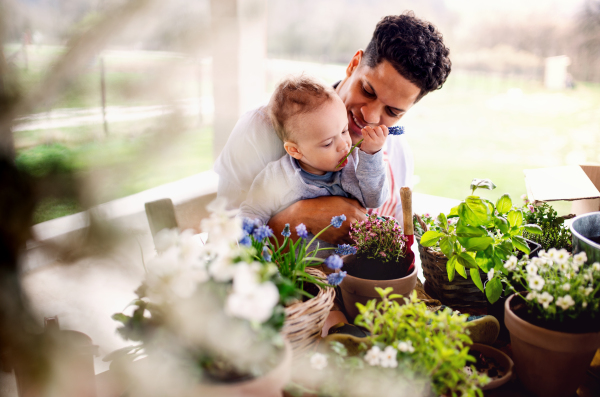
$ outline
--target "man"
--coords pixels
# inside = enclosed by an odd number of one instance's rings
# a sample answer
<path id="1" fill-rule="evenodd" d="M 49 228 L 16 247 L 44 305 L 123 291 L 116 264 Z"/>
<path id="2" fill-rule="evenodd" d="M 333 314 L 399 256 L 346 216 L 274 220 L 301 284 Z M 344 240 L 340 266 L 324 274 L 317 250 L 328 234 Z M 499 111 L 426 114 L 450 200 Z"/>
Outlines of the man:
<path id="1" fill-rule="evenodd" d="M 451 70 L 448 48 L 444 45 L 442 36 L 433 25 L 417 18 L 412 12 L 397 16 L 387 16 L 378 23 L 372 38 L 365 50 L 358 50 L 347 66 L 345 79 L 333 86 L 346 107 L 350 133 L 353 145 L 362 139 L 361 129 L 366 126 L 375 126 L 383 124 L 389 127 L 395 125 L 413 105 L 429 92 L 441 88 Z M 282 143 L 277 137 L 264 106 L 242 116 L 236 125 L 222 153 L 215 164 L 215 171 L 220 175 L 218 196 L 226 198 L 232 207 L 237 207 L 245 198 L 255 177 L 269 162 L 277 160 L 285 154 Z M 270 219 L 269 224 L 278 236 L 286 222 L 293 226 L 304 222 L 309 232 L 315 233 L 327 226 L 333 216 L 344 214 L 347 220 L 340 229 L 330 228 L 319 238 L 331 244 L 350 242 L 348 233 L 351 222 L 365 219 L 366 210 L 355 200 L 334 195 L 296 202 Z M 393 193 L 389 200 L 382 206 L 383 214 L 401 216 L 399 190 L 400 186 L 410 186 L 413 170 L 412 154 L 404 137 L 391 137 L 386 141 L 385 152 L 389 160 L 389 168 Z"/>

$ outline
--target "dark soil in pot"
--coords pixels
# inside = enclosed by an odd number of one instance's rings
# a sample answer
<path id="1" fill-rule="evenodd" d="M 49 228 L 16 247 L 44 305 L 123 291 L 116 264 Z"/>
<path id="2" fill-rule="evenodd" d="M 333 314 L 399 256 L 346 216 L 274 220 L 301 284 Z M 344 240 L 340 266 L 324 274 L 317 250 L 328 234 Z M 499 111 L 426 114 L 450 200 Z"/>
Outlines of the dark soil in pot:
<path id="1" fill-rule="evenodd" d="M 408 270 L 414 258 L 414 254 L 411 252 L 405 258 L 400 258 L 400 262 L 395 262 L 391 261 L 387 262 L 383 262 L 378 259 L 370 259 L 365 256 L 367 255 L 355 255 L 345 261 L 342 269 L 352 276 L 363 279 L 374 280 L 392 280 L 402 278 L 408 276 Z"/>
<path id="2" fill-rule="evenodd" d="M 516 316 L 529 323 L 537 326 L 543 328 L 553 331 L 577 334 L 600 332 L 600 317 L 597 313 L 596 318 L 592 318 L 590 314 L 581 316 L 577 319 L 568 318 L 563 322 L 555 321 L 551 321 L 543 319 L 539 319 L 536 312 L 530 312 L 525 300 L 520 297 L 516 296 L 510 303 L 510 307 Z"/>

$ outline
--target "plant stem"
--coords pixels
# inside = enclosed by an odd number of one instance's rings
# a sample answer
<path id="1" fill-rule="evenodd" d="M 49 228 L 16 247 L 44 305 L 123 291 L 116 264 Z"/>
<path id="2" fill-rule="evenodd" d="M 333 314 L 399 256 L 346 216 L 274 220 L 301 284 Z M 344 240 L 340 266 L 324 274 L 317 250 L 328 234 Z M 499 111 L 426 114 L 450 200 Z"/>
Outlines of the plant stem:
<path id="1" fill-rule="evenodd" d="M 364 138 L 362 139 L 354 145 L 353 146 L 349 152 L 338 164 L 335 168 L 337 169 L 348 157 L 358 145 L 359 145 L 363 142 Z"/>

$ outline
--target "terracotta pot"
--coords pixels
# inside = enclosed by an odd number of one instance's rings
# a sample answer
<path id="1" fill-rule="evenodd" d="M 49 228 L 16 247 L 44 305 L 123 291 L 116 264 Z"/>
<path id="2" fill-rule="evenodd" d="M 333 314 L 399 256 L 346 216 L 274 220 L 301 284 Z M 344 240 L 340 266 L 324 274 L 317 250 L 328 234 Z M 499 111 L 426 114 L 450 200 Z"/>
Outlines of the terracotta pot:
<path id="1" fill-rule="evenodd" d="M 514 294 L 505 301 L 505 323 L 510 335 L 516 373 L 525 387 L 537 396 L 551 397 L 572 396 L 585 378 L 588 369 L 596 351 L 600 346 L 600 333 L 586 333 L 578 334 L 553 331 L 536 326 L 518 317 L 511 309 Z"/>
<path id="2" fill-rule="evenodd" d="M 348 320 L 352 323 L 355 317 L 359 314 L 356 303 L 366 304 L 369 300 L 376 299 L 381 302 L 379 294 L 375 290 L 376 286 L 384 289 L 390 287 L 394 288 L 392 294 L 400 294 L 407 298 L 415 288 L 417 280 L 417 271 L 413 258 L 412 265 L 413 271 L 408 275 L 402 278 L 387 280 L 372 280 L 354 277 L 349 274 L 344 278 L 340 285 L 344 306 L 348 316 Z M 395 299 L 399 304 L 404 304 L 403 298 Z"/>
<path id="3" fill-rule="evenodd" d="M 501 351 L 490 346 L 478 343 L 474 343 L 470 346 L 470 350 L 475 350 L 481 352 L 484 356 L 495 359 L 499 366 L 505 373 L 502 377 L 493 379 L 486 385 L 481 390 L 489 390 L 497 388 L 508 382 L 512 378 L 514 364 L 510 357 Z"/>
<path id="4" fill-rule="evenodd" d="M 290 343 L 285 341 L 285 351 L 284 356 L 280 364 L 271 371 L 263 376 L 251 380 L 226 384 L 219 384 L 209 385 L 205 384 L 199 385 L 189 397 L 195 396 L 228 397 L 281 397 L 283 394 L 283 390 L 291 378 L 292 350 Z"/>

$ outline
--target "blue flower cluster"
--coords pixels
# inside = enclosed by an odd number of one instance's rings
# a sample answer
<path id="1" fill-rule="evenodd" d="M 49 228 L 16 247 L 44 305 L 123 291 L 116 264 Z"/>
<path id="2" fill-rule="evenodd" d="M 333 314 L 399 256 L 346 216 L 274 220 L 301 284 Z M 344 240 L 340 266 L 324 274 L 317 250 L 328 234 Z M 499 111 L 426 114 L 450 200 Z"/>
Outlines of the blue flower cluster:
<path id="1" fill-rule="evenodd" d="M 346 216 L 343 214 L 339 216 L 334 216 L 331 221 L 331 225 L 336 228 L 340 228 L 343 222 L 344 221 L 346 220 Z"/>
<path id="2" fill-rule="evenodd" d="M 356 254 L 357 250 L 358 249 L 354 246 L 347 244 L 338 244 L 338 248 L 335 251 L 336 254 L 341 255 L 351 255 Z"/>
<path id="3" fill-rule="evenodd" d="M 266 238 L 271 237 L 273 236 L 273 232 L 271 228 L 266 225 L 262 225 L 257 228 L 254 231 L 252 235 L 256 241 L 262 241 Z"/>
<path id="4" fill-rule="evenodd" d="M 290 227 L 289 223 L 288 223 L 286 224 L 285 224 L 284 228 L 281 234 L 283 236 L 287 238 L 288 236 L 289 238 L 291 234 Z"/>
<path id="5" fill-rule="evenodd" d="M 405 131 L 404 126 L 394 126 L 388 128 L 389 132 L 389 135 L 403 135 Z"/>
<path id="6" fill-rule="evenodd" d="M 250 246 L 252 242 L 251 241 L 250 237 L 248 235 L 244 235 L 244 237 L 243 238 L 239 240 L 239 244 L 245 246 Z"/>
<path id="7" fill-rule="evenodd" d="M 347 273 L 346 271 L 341 271 L 337 273 L 332 273 L 327 276 L 327 280 L 330 285 L 335 286 L 339 285 L 345 277 L 346 277 Z"/>
<path id="8" fill-rule="evenodd" d="M 305 239 L 308 237 L 308 233 L 305 225 L 301 223 L 297 226 L 296 227 L 296 232 L 298 236 L 299 237 Z"/>
<path id="9" fill-rule="evenodd" d="M 267 245 L 265 245 L 264 247 L 263 245 L 262 255 L 264 260 L 268 262 L 270 262 L 272 258 L 269 250 Z"/>
<path id="10" fill-rule="evenodd" d="M 343 261 L 340 256 L 336 255 L 331 255 L 324 262 L 327 267 L 333 270 L 341 269 L 343 265 Z"/>
<path id="11" fill-rule="evenodd" d="M 242 224 L 242 229 L 246 235 L 251 235 L 256 227 L 260 226 L 260 222 L 258 219 L 244 218 L 243 217 Z"/>

